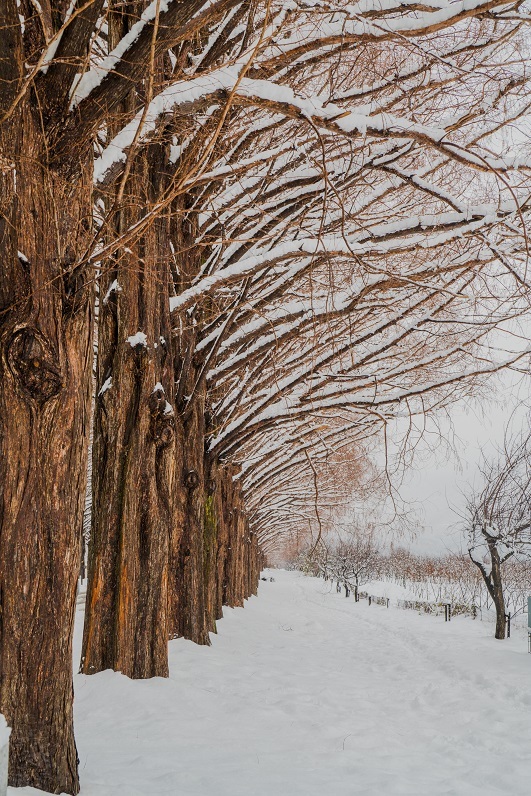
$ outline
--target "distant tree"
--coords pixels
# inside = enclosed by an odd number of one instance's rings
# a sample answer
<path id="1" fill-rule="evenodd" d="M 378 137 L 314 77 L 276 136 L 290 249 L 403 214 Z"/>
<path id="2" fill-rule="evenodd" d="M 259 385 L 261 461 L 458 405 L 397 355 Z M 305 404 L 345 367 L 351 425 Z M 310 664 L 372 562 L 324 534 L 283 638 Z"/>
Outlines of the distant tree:
<path id="1" fill-rule="evenodd" d="M 506 605 L 504 591 L 503 564 L 514 555 L 527 557 L 531 555 L 531 434 L 522 435 L 507 442 L 502 452 L 493 460 L 484 459 L 481 469 L 482 483 L 478 491 L 471 493 L 467 501 L 465 527 L 470 558 L 479 569 L 496 609 L 496 623 L 495 638 L 505 639 L 505 623 Z"/>
<path id="2" fill-rule="evenodd" d="M 337 542 L 332 553 L 330 566 L 331 572 L 336 579 L 342 582 L 345 588 L 346 596 L 354 590 L 355 601 L 359 601 L 359 588 L 376 575 L 380 556 L 380 551 L 376 541 L 374 529 L 370 528 L 366 530 L 356 526 L 351 526 Z"/>

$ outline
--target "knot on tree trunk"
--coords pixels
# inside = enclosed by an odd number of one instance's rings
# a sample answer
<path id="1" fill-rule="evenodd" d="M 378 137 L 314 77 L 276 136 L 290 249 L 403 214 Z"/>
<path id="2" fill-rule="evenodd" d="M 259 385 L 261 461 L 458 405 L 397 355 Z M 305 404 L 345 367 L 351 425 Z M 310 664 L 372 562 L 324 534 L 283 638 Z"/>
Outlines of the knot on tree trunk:
<path id="1" fill-rule="evenodd" d="M 199 476 L 197 472 L 193 469 L 185 472 L 184 479 L 184 483 L 187 488 L 191 490 L 196 489 L 199 484 Z"/>
<path id="2" fill-rule="evenodd" d="M 16 331 L 11 337 L 7 346 L 7 361 L 11 372 L 24 393 L 38 403 L 43 403 L 57 395 L 63 387 L 63 378 L 57 362 L 57 356 L 51 345 L 37 329 L 26 327 Z"/>
<path id="3" fill-rule="evenodd" d="M 165 391 L 162 386 L 157 386 L 150 395 L 148 403 L 151 416 L 151 435 L 155 445 L 159 448 L 166 448 L 173 442 L 175 434 L 175 422 L 173 409 L 166 399 Z"/>
<path id="4" fill-rule="evenodd" d="M 63 310 L 66 315 L 72 315 L 77 311 L 86 305 L 88 298 L 88 292 L 86 289 L 86 272 L 84 267 L 78 267 L 74 268 L 69 268 L 65 273 L 63 279 L 64 290 L 63 303 Z"/>

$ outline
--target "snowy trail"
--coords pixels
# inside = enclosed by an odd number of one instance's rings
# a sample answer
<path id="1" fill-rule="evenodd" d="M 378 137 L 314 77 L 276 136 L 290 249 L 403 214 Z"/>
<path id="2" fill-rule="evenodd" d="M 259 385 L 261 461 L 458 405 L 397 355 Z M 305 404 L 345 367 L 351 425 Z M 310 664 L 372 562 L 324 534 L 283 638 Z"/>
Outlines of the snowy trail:
<path id="1" fill-rule="evenodd" d="M 492 625 L 459 618 L 446 625 L 441 618 L 345 600 L 320 580 L 286 572 L 273 572 L 275 583 L 260 582 L 260 597 L 249 600 L 245 609 L 227 610 L 210 650 L 182 640 L 170 642 L 170 679 L 133 682 L 114 672 L 76 678 L 76 727 L 83 796 L 321 796 L 325 794 L 356 796 L 528 796 L 531 792 L 531 660 L 523 633 L 504 643 L 492 639 Z M 42 794 L 32 789 L 9 789 L 10 796 Z"/>

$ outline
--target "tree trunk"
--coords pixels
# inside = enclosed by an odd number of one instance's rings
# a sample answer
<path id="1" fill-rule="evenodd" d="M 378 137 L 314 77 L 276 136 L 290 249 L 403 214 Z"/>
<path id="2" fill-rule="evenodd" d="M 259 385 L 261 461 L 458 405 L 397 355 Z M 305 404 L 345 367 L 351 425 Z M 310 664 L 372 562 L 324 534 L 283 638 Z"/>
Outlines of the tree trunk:
<path id="1" fill-rule="evenodd" d="M 231 479 L 231 485 L 227 484 L 226 498 L 227 500 L 227 509 L 226 513 L 227 521 L 227 544 L 225 568 L 225 578 L 223 604 L 234 607 L 238 606 L 237 583 L 237 561 L 238 557 L 237 534 L 237 526 L 238 522 L 237 513 L 237 508 L 235 505 L 235 486 Z"/>
<path id="2" fill-rule="evenodd" d="M 495 638 L 501 640 L 505 639 L 506 635 L 505 602 L 504 598 L 500 556 L 495 544 L 489 544 L 489 549 L 491 557 L 491 582 L 489 590 L 495 606 L 496 614 L 496 619 Z"/>
<path id="3" fill-rule="evenodd" d="M 205 391 L 201 387 L 194 396 L 183 421 L 183 464 L 181 473 L 177 480 L 177 502 L 179 506 L 177 516 L 182 525 L 178 555 L 174 556 L 178 560 L 177 570 L 171 573 L 176 582 L 173 591 L 174 604 L 170 607 L 171 615 L 170 636 L 182 636 L 204 646 L 210 644 L 205 597 L 205 562 L 204 539 L 205 513 L 204 446 L 204 407 Z"/>
<path id="4" fill-rule="evenodd" d="M 247 590 L 247 573 L 248 559 L 247 554 L 248 550 L 248 546 L 246 542 L 247 536 L 247 522 L 242 498 L 240 493 L 238 517 L 238 533 L 239 555 L 239 600 L 242 607 L 244 606 L 244 602 L 248 595 Z"/>
<path id="5" fill-rule="evenodd" d="M 175 360 L 176 404 L 179 421 L 182 425 L 182 450 L 178 454 L 175 495 L 176 506 L 170 553 L 171 562 L 169 596 L 169 638 L 182 636 L 199 644 L 210 644 L 205 598 L 205 553 L 204 549 L 205 515 L 205 406 L 206 390 L 205 379 L 201 375 L 201 360 L 196 355 L 197 330 L 201 328 L 202 314 L 197 307 L 191 314 L 186 312 L 178 319 L 174 333 Z M 172 234 L 176 255 L 173 275 L 175 290 L 177 294 L 191 285 L 202 266 L 196 243 L 197 235 L 197 220 L 193 212 L 188 210 L 188 204 L 193 204 L 192 197 L 179 197 L 173 207 Z"/>
<path id="6" fill-rule="evenodd" d="M 205 484 L 206 488 L 204 514 L 204 571 L 205 593 L 205 608 L 208 628 L 210 632 L 217 632 L 216 626 L 218 591 L 218 556 L 219 552 L 218 541 L 218 534 L 220 530 L 220 509 L 218 497 L 219 480 L 216 462 L 210 462 L 208 456 L 205 463 Z"/>
<path id="7" fill-rule="evenodd" d="M 83 176 L 71 185 L 46 167 L 47 150 L 39 114 L 26 97 L 13 117 L 0 131 L 2 156 L 0 182 L 0 232 L 3 272 L 0 288 L 0 577 L 0 708 L 13 730 L 10 743 L 9 783 L 14 786 L 31 786 L 55 793 L 78 793 L 79 787 L 73 727 L 72 640 L 87 464 L 91 384 L 93 293 L 90 282 L 86 284 L 81 262 L 88 245 L 91 215 L 92 151 L 78 152 Z"/>
<path id="8" fill-rule="evenodd" d="M 253 584 L 252 593 L 257 596 L 258 590 L 260 573 L 261 565 L 260 563 L 261 559 L 261 552 L 258 543 L 258 538 L 255 532 L 252 532 L 251 536 L 253 541 L 254 561 L 254 565 Z"/>
<path id="9" fill-rule="evenodd" d="M 486 570 L 482 563 L 477 561 L 469 551 L 470 557 L 473 563 L 479 568 L 488 593 L 492 597 L 496 612 L 496 617 L 495 638 L 501 640 L 505 639 L 506 630 L 505 607 L 505 601 L 503 591 L 502 568 L 502 562 L 496 546 L 496 542 L 495 538 L 484 534 L 489 550 L 491 562 L 490 573 Z M 488 608 L 488 597 L 487 599 L 487 610 Z"/>
<path id="10" fill-rule="evenodd" d="M 140 240 L 129 247 L 102 277 L 94 431 L 93 454 L 93 506 L 86 613 L 81 670 L 88 675 L 110 667 L 136 679 L 168 675 L 167 643 L 168 635 L 168 544 L 174 520 L 175 429 L 172 342 L 169 314 L 169 217 L 158 216 Z M 126 208 L 120 211 L 120 225 L 123 230 L 138 220 L 139 208 L 150 209 L 144 192 L 153 175 L 162 171 L 163 158 L 150 157 L 129 180 Z"/>
<path id="11" fill-rule="evenodd" d="M 230 530 L 232 519 L 232 504 L 233 484 L 232 477 L 235 473 L 235 468 L 225 464 L 218 472 L 218 484 L 215 495 L 217 502 L 218 532 L 217 536 L 216 583 L 216 619 L 221 619 L 223 615 L 222 605 L 228 604 L 228 593 Z"/>

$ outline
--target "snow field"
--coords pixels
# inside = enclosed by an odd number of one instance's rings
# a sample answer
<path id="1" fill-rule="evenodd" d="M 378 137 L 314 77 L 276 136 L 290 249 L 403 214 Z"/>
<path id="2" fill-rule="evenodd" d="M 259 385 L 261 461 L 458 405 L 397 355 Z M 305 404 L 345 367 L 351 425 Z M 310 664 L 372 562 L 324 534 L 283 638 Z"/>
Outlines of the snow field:
<path id="1" fill-rule="evenodd" d="M 348 600 L 322 581 L 293 572 L 273 571 L 275 582 L 260 582 L 259 598 L 251 598 L 244 609 L 227 609 L 209 649 L 181 639 L 170 642 L 170 678 L 134 682 L 110 670 L 91 677 L 76 675 L 76 733 L 80 760 L 81 796 L 357 796 L 527 796 L 531 791 L 531 662 L 525 634 L 519 629 L 509 641 L 497 642 L 491 637 L 492 625 L 459 617 L 446 624 L 442 618 Z M 9 796 L 43 796 L 41 790 L 8 788 Z M 78 651 L 83 620 L 81 610 L 76 635 Z"/>

